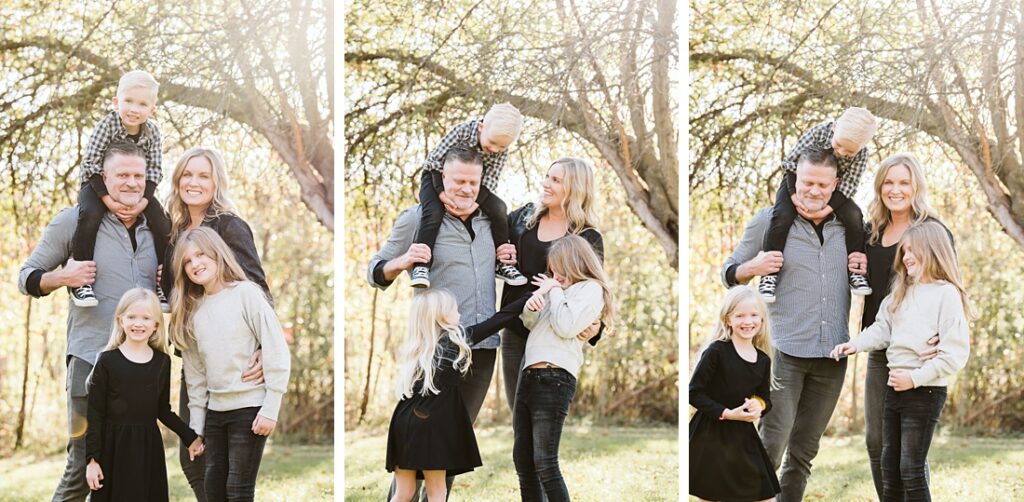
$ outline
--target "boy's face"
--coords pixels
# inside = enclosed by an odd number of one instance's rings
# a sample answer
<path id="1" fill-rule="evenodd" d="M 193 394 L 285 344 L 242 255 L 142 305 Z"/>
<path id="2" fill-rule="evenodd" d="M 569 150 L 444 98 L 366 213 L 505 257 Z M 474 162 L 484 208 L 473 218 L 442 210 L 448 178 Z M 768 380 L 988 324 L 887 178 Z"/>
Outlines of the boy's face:
<path id="1" fill-rule="evenodd" d="M 126 89 L 122 95 L 114 97 L 112 102 L 124 126 L 131 133 L 136 133 L 139 127 L 149 119 L 155 111 L 156 102 L 152 94 L 151 90 L 144 87 L 137 86 Z"/>
<path id="2" fill-rule="evenodd" d="M 838 138 L 834 136 L 832 140 L 833 153 L 838 157 L 842 157 L 847 158 L 855 156 L 860 151 L 861 147 L 852 141 L 846 138 Z"/>
<path id="3" fill-rule="evenodd" d="M 508 148 L 514 140 L 511 137 L 502 135 L 503 136 L 495 136 L 482 122 L 479 126 L 479 136 L 481 149 L 486 153 L 492 154 L 502 152 Z"/>

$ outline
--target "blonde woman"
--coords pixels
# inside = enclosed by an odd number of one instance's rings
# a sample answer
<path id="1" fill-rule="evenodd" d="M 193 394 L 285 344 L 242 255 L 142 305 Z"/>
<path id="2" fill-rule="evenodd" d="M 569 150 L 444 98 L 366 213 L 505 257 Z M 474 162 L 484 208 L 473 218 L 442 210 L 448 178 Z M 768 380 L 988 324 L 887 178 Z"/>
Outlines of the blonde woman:
<path id="1" fill-rule="evenodd" d="M 471 345 L 496 333 L 502 326 L 518 316 L 526 302 L 526 297 L 506 307 L 484 322 L 465 328 L 459 327 L 460 318 L 455 297 L 445 289 L 431 289 L 413 297 L 407 337 L 398 353 L 399 373 L 396 388 L 397 403 L 389 427 L 385 468 L 395 476 L 395 491 L 390 502 L 408 502 L 415 494 L 417 477 L 425 480 L 427 500 L 443 502 L 447 497 L 446 477 L 470 471 L 482 464 L 470 417 L 459 387 L 461 379 L 472 363 Z"/>
<path id="2" fill-rule="evenodd" d="M 610 325 L 615 313 L 613 295 L 606 275 L 596 254 L 585 239 L 576 235 L 568 235 L 555 241 L 548 252 L 548 267 L 551 277 L 541 274 L 534 280 L 537 290 L 527 300 L 521 319 L 530 333 L 522 361 L 523 369 L 516 395 L 513 416 L 514 443 L 513 458 L 519 481 L 522 500 L 529 501 L 546 499 L 551 502 L 569 500 L 569 493 L 558 466 L 558 446 L 563 425 L 575 393 L 578 374 L 584 361 L 583 343 L 578 334 L 598 320 Z"/>
<path id="3" fill-rule="evenodd" d="M 970 304 L 946 229 L 937 222 L 925 222 L 911 226 L 904 234 L 897 253 L 892 292 L 883 300 L 874 323 L 849 342 L 837 345 L 829 355 L 837 359 L 862 351 L 886 349 L 889 370 L 883 416 L 882 480 L 883 490 L 881 500 L 930 500 L 929 482 L 924 470 L 928 450 L 946 398 L 948 379 L 965 366 L 970 353 L 968 320 L 972 315 Z M 922 362 L 920 354 L 929 349 L 929 341 L 938 332 L 937 356 Z"/>
<path id="4" fill-rule="evenodd" d="M 746 286 L 734 286 L 726 295 L 721 307 L 712 340 L 702 352 L 689 384 L 689 403 L 698 410 L 689 422 L 690 494 L 702 500 L 772 500 L 781 490 L 773 465 L 752 422 L 771 410 L 770 389 L 771 378 L 770 331 L 767 306 L 756 290 Z"/>
<path id="5" fill-rule="evenodd" d="M 279 320 L 261 288 L 246 279 L 243 271 L 228 246 L 213 229 L 202 227 L 186 231 L 179 237 L 173 263 L 176 276 L 172 302 L 171 328 L 173 342 L 181 350 L 189 400 L 190 426 L 204 437 L 207 450 L 203 487 L 209 500 L 252 500 L 266 438 L 275 430 L 284 393 L 287 389 L 290 370 L 290 355 Z M 262 347 L 264 384 L 245 380 L 242 375 L 247 370 L 250 356 L 258 347 Z"/>
<path id="6" fill-rule="evenodd" d="M 898 244 L 910 225 L 931 221 L 940 224 L 935 211 L 928 203 L 928 192 L 923 169 L 916 157 L 909 153 L 897 153 L 886 158 L 879 164 L 873 185 L 875 198 L 868 204 L 865 254 L 856 253 L 851 259 L 851 271 L 864 274 L 874 292 L 865 298 L 861 327 L 865 330 L 874 323 L 883 299 L 890 293 Z M 877 350 L 869 353 L 865 381 L 865 437 L 873 480 L 878 498 L 882 497 L 882 477 L 881 464 L 883 431 L 882 426 L 883 405 L 889 371 L 885 350 Z M 946 232 L 952 244 L 953 238 L 947 228 Z M 934 347 L 925 356 L 934 354 Z M 937 343 L 939 339 L 933 338 L 931 343 Z"/>
<path id="7" fill-rule="evenodd" d="M 579 235 L 587 241 L 602 262 L 604 253 L 602 234 L 597 229 L 598 224 L 594 203 L 595 180 L 593 168 L 589 162 L 576 158 L 560 158 L 551 164 L 543 182 L 543 193 L 537 204 L 531 203 L 518 209 L 509 215 L 509 224 L 513 243 L 515 247 L 520 271 L 530 279 L 547 271 L 547 259 L 548 251 L 554 241 L 566 235 Z M 501 354 L 506 398 L 510 409 L 514 406 L 517 383 L 522 369 L 521 364 L 529 332 L 517 319 L 504 330 L 501 337 Z M 536 290 L 536 285 L 528 284 L 521 286 L 504 286 L 501 301 L 502 306 Z M 599 325 L 587 329 L 583 335 L 593 346 L 599 339 Z"/>
<path id="8" fill-rule="evenodd" d="M 164 450 L 157 420 L 174 431 L 188 447 L 192 458 L 203 453 L 202 439 L 180 418 L 171 411 L 169 400 L 171 360 L 166 352 L 166 334 L 162 320 L 160 303 L 155 293 L 147 289 L 135 288 L 126 292 L 117 304 L 111 337 L 104 351 L 99 354 L 88 384 L 88 427 L 86 435 L 86 480 L 92 492 L 91 501 L 133 500 L 168 501 L 168 489 Z"/>
<path id="9" fill-rule="evenodd" d="M 183 153 L 176 163 L 171 179 L 172 190 L 166 204 L 170 214 L 171 226 L 171 236 L 164 263 L 172 263 L 177 240 L 187 230 L 204 227 L 214 230 L 224 241 L 231 250 L 244 273 L 244 277 L 261 288 L 269 301 L 273 302 L 250 227 L 238 214 L 229 194 L 229 183 L 223 158 L 215 148 L 195 147 Z M 190 460 L 186 446 L 183 442 L 180 448 L 179 459 L 183 471 L 197 500 L 206 501 L 204 486 L 205 459 Z M 243 376 L 244 381 L 258 383 L 262 381 L 261 350 L 256 350 L 249 361 L 250 365 Z M 178 412 L 185 421 L 190 421 L 186 380 L 182 372 Z M 162 290 L 172 297 L 177 271 L 171 266 L 164 267 L 161 278 Z"/>

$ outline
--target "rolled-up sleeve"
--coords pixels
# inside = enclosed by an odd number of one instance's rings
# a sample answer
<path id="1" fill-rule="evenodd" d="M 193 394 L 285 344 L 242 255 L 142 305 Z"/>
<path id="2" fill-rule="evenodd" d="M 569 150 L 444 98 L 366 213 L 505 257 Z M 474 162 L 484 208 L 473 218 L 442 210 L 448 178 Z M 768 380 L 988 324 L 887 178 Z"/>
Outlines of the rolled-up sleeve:
<path id="1" fill-rule="evenodd" d="M 39 289 L 39 280 L 42 273 L 53 271 L 65 263 L 71 255 L 71 245 L 77 217 L 77 209 L 73 207 L 65 209 L 58 213 L 45 229 L 41 239 L 20 269 L 18 282 L 20 293 L 36 297 L 45 296 Z"/>
<path id="2" fill-rule="evenodd" d="M 413 242 L 413 238 L 418 226 L 420 213 L 415 206 L 403 211 L 397 219 L 391 233 L 382 248 L 371 257 L 367 269 L 366 279 L 371 286 L 380 289 L 387 289 L 392 282 L 380 282 L 381 277 L 376 277 L 374 271 L 378 266 L 398 257 L 405 253 Z"/>
<path id="3" fill-rule="evenodd" d="M 741 239 L 730 256 L 726 260 L 721 271 L 722 283 L 727 287 L 732 287 L 738 284 L 735 277 L 735 272 L 737 267 L 757 256 L 758 252 L 762 249 L 764 236 L 769 224 L 771 208 L 764 208 L 757 213 L 747 224 Z"/>

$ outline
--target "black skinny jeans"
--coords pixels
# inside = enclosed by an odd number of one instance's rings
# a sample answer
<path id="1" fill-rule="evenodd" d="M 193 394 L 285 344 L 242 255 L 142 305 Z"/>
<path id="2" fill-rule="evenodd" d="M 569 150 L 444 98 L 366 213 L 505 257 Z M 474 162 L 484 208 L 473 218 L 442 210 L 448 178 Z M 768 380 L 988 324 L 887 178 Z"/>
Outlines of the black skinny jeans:
<path id="1" fill-rule="evenodd" d="M 791 194 L 787 187 L 787 181 L 784 180 L 777 193 L 768 230 L 765 235 L 762 250 L 767 251 L 783 251 L 785 246 L 789 231 L 798 214 L 791 198 Z M 847 249 L 847 253 L 858 252 L 865 252 L 865 236 L 863 218 L 863 214 L 858 205 L 853 201 L 848 199 L 836 190 L 829 201 L 828 205 L 833 208 L 833 212 L 844 227 Z M 787 179 L 791 176 L 795 187 L 795 175 L 787 173 Z"/>
<path id="2" fill-rule="evenodd" d="M 513 414 L 514 443 L 513 450 L 513 460 L 519 479 L 521 497 L 523 502 L 543 501 L 546 494 L 548 502 L 570 501 L 569 494 L 558 465 L 558 452 L 561 432 L 576 390 L 576 379 L 566 370 L 559 368 L 527 368 L 522 371 Z"/>
<path id="3" fill-rule="evenodd" d="M 253 501 L 257 475 L 267 437 L 254 434 L 251 429 L 260 407 L 249 407 L 223 412 L 207 410 L 205 426 L 206 461 L 205 486 L 208 502 L 232 501 Z"/>
<path id="4" fill-rule="evenodd" d="M 882 468 L 883 501 L 931 501 L 925 468 L 928 451 L 947 395 L 947 387 L 917 387 L 900 393 L 888 387 L 885 398 L 883 424 Z"/>
<path id="5" fill-rule="evenodd" d="M 419 193 L 421 210 L 420 224 L 415 237 L 415 242 L 425 244 L 433 250 L 445 210 L 439 198 L 439 193 L 444 190 L 440 185 L 440 174 L 424 170 Z M 497 196 L 492 193 L 484 186 L 480 185 L 479 191 L 476 201 L 480 209 L 490 220 L 492 237 L 496 248 L 502 244 L 510 242 L 506 203 Z M 422 265 L 431 266 L 431 261 Z"/>

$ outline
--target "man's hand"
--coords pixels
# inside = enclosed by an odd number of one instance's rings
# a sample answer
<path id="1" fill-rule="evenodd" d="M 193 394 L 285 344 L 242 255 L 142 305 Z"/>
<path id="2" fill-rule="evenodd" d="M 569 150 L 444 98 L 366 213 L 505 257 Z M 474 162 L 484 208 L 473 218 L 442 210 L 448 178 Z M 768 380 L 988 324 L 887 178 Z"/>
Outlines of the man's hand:
<path id="1" fill-rule="evenodd" d="M 516 249 L 514 245 L 510 243 L 503 243 L 496 248 L 496 256 L 499 261 L 504 264 L 516 264 L 517 260 Z"/>
<path id="2" fill-rule="evenodd" d="M 242 382 L 251 382 L 257 384 L 264 383 L 262 361 L 261 359 L 262 353 L 261 349 L 257 349 L 251 357 L 248 364 L 249 369 L 242 373 Z"/>
<path id="3" fill-rule="evenodd" d="M 854 252 L 849 254 L 848 259 L 848 268 L 849 272 L 862 275 L 867 275 L 867 266 L 868 262 L 865 254 L 860 252 Z"/>
<path id="4" fill-rule="evenodd" d="M 71 257 L 60 271 L 60 286 L 65 286 L 75 288 L 94 283 L 96 276 L 96 265 L 94 261 L 76 261 Z"/>
<path id="5" fill-rule="evenodd" d="M 426 263 L 430 261 L 432 256 L 430 247 L 428 245 L 420 243 L 412 243 L 406 253 L 405 253 L 399 257 L 398 262 L 399 268 L 402 270 L 408 270 L 418 263 Z"/>
<path id="6" fill-rule="evenodd" d="M 755 257 L 736 268 L 736 278 L 738 283 L 745 283 L 755 276 L 763 276 L 776 273 L 780 271 L 784 262 L 783 252 L 779 251 L 759 251 Z"/>
<path id="7" fill-rule="evenodd" d="M 902 370 L 891 370 L 889 374 L 887 385 L 893 388 L 895 391 L 900 392 L 914 388 L 913 382 L 909 371 L 900 369 Z"/>

